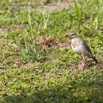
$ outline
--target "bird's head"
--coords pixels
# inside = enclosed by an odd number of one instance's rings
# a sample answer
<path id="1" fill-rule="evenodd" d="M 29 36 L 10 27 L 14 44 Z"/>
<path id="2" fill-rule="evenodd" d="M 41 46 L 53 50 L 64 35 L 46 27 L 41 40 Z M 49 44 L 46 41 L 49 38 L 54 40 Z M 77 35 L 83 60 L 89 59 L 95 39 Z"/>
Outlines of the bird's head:
<path id="1" fill-rule="evenodd" d="M 70 38 L 74 38 L 77 37 L 76 32 L 72 31 L 68 31 L 70 32 L 68 33 L 70 37 Z"/>

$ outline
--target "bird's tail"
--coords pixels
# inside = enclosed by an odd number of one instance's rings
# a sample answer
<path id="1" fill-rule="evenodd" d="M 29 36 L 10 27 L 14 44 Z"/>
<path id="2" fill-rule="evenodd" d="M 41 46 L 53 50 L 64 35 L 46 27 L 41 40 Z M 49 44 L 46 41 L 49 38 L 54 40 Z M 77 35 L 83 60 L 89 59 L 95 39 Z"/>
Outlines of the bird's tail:
<path id="1" fill-rule="evenodd" d="M 94 57 L 91 58 L 95 61 L 96 65 L 98 62 L 96 58 Z"/>

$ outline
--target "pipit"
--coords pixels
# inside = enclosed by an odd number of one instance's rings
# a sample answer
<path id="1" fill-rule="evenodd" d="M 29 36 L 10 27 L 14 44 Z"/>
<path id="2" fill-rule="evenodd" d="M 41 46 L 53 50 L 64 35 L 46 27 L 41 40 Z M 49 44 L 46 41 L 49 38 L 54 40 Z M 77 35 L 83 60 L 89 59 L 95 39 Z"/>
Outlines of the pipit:
<path id="1" fill-rule="evenodd" d="M 75 52 L 80 55 L 81 55 L 82 59 L 83 62 L 81 63 L 83 63 L 82 68 L 83 70 L 84 68 L 86 63 L 85 62 L 85 56 L 86 56 L 93 59 L 96 64 L 98 63 L 97 59 L 93 56 L 91 51 L 89 47 L 85 41 L 81 38 L 76 35 L 76 32 L 72 31 L 71 32 L 70 30 L 69 35 L 71 39 L 71 46 L 74 52 Z"/>

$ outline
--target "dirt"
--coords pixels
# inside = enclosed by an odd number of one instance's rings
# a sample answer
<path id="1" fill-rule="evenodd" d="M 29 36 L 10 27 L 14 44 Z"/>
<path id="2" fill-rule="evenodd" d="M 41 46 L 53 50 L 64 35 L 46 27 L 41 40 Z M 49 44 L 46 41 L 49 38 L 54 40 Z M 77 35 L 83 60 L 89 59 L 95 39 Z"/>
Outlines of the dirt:
<path id="1" fill-rule="evenodd" d="M 52 47 L 55 48 L 60 48 L 64 49 L 69 47 L 70 46 L 70 42 L 69 38 L 68 38 L 64 40 L 58 40 L 60 39 L 53 37 L 55 36 L 50 36 L 52 37 L 39 37 L 35 38 L 35 42 L 39 44 L 40 44 L 41 48 L 43 49 L 47 49 Z"/>
<path id="2" fill-rule="evenodd" d="M 71 6 L 73 6 L 73 2 L 60 2 L 56 3 L 50 3 L 41 7 L 41 9 L 39 8 L 41 10 L 47 10 L 51 11 L 55 10 L 59 10 L 70 7 Z"/>
<path id="3" fill-rule="evenodd" d="M 26 9 L 31 10 L 29 9 L 36 11 L 42 11 L 40 12 L 50 11 L 59 10 L 70 7 L 73 7 L 74 5 L 73 1 L 64 1 L 62 2 L 57 2 L 49 3 L 45 5 L 42 3 L 37 6 L 34 5 L 30 6 L 25 6 Z M 21 6 L 21 8 L 22 8 L 22 7 Z M 23 8 L 24 8 L 24 7 L 23 6 Z"/>
<path id="4" fill-rule="evenodd" d="M 7 28 L 11 30 L 19 29 L 22 30 L 28 26 L 28 24 L 13 24 L 7 27 Z"/>
<path id="5" fill-rule="evenodd" d="M 0 29 L 0 34 L 5 35 L 7 34 L 7 29 L 1 28 Z"/>

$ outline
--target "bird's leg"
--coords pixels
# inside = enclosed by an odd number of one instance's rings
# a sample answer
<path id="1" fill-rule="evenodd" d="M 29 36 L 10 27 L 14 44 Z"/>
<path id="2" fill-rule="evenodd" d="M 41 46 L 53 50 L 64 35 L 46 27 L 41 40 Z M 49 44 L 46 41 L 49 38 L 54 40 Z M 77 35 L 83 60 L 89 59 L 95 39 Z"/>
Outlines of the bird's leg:
<path id="1" fill-rule="evenodd" d="M 81 73 L 83 73 L 85 66 L 85 58 L 83 54 L 81 55 L 82 61 Z"/>

